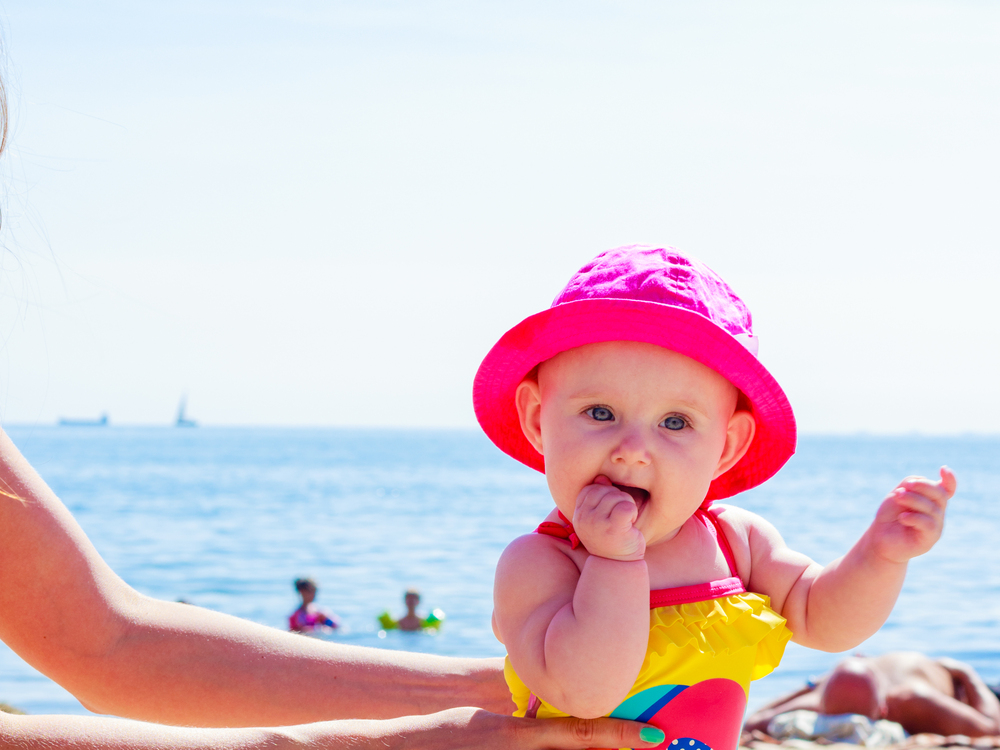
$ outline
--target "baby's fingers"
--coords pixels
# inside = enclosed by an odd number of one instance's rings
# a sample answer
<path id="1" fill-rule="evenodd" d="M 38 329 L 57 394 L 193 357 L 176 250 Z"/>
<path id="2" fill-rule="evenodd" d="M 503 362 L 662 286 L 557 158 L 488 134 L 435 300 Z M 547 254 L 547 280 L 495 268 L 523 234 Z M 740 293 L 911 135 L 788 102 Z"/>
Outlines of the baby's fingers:
<path id="1" fill-rule="evenodd" d="M 896 488 L 885 501 L 878 515 L 881 522 L 890 524 L 896 523 L 915 531 L 928 540 L 939 538 L 944 522 L 944 508 L 922 494 L 909 492 L 902 488 Z"/>
<path id="2" fill-rule="evenodd" d="M 897 518 L 900 524 L 913 529 L 930 534 L 936 533 L 940 530 L 941 526 L 940 520 L 929 514 L 916 511 L 902 511 Z"/>
<path id="3" fill-rule="evenodd" d="M 608 513 L 608 518 L 612 525 L 619 528 L 627 529 L 633 525 L 638 515 L 638 508 L 633 498 L 626 493 L 622 493 L 623 497 L 615 503 Z"/>
<path id="4" fill-rule="evenodd" d="M 607 504 L 610 498 L 612 502 L 617 501 L 619 495 L 627 495 L 611 485 L 610 480 L 602 476 L 598 476 L 594 483 L 583 488 L 577 498 L 577 505 L 576 512 L 584 511 L 595 512 Z"/>
<path id="5" fill-rule="evenodd" d="M 899 509 L 900 517 L 905 513 L 912 513 L 923 514 L 933 518 L 943 517 L 944 508 L 933 499 L 921 493 L 907 490 L 901 487 L 896 489 L 890 496 Z"/>
<path id="6" fill-rule="evenodd" d="M 953 471 L 947 466 L 942 466 L 940 470 L 941 481 L 941 485 L 948 493 L 949 497 L 953 496 L 957 489 L 957 479 Z"/>
<path id="7" fill-rule="evenodd" d="M 901 482 L 895 491 L 904 490 L 913 493 L 917 493 L 930 499 L 943 509 L 954 494 L 957 486 L 957 482 L 954 473 L 947 467 L 941 467 L 941 481 L 934 481 L 924 477 L 909 477 Z"/>
<path id="8" fill-rule="evenodd" d="M 629 494 L 602 482 L 596 482 L 582 490 L 578 498 L 573 520 L 574 525 L 578 527 L 584 523 L 610 524 L 612 528 L 628 529 L 636 519 L 638 511 L 635 501 Z"/>

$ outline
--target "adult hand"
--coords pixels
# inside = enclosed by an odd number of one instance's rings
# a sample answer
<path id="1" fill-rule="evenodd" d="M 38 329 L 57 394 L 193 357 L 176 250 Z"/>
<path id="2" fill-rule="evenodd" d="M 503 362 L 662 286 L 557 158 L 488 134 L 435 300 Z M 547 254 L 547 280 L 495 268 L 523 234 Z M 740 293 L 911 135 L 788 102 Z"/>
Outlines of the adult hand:
<path id="1" fill-rule="evenodd" d="M 357 722 L 345 721 L 294 728 L 310 733 L 319 733 L 309 738 L 318 746 L 339 747 L 338 742 L 350 739 L 349 747 L 367 747 L 366 741 L 373 741 L 371 747 L 393 746 L 424 750 L 458 750 L 462 748 L 475 748 L 479 750 L 582 750 L 588 748 L 651 748 L 664 741 L 662 730 L 643 723 L 610 718 L 588 719 L 525 719 L 495 714 L 476 708 L 457 708 L 425 716 L 417 716 L 377 722 L 365 721 Z M 342 732 L 352 725 L 356 732 L 348 736 Z M 332 736 L 323 734 L 325 727 L 335 730 Z M 650 740 L 642 740 L 641 733 L 652 736 Z"/>
<path id="2" fill-rule="evenodd" d="M 615 719 L 518 719 L 473 708 L 457 708 L 426 716 L 416 716 L 390 720 L 346 720 L 267 729 L 257 728 L 213 729 L 166 726 L 91 716 L 10 716 L 0 713 L 0 746 L 31 750 L 57 747 L 97 750 L 209 750 L 221 747 L 238 747 L 244 750 L 336 750 L 340 748 L 355 750 L 394 748 L 412 750 L 459 750 L 465 748 L 480 750 L 580 750 L 593 747 L 617 747 L 650 748 L 658 744 L 640 739 L 640 731 L 654 731 L 661 742 L 664 734 L 659 730 L 639 723 Z"/>

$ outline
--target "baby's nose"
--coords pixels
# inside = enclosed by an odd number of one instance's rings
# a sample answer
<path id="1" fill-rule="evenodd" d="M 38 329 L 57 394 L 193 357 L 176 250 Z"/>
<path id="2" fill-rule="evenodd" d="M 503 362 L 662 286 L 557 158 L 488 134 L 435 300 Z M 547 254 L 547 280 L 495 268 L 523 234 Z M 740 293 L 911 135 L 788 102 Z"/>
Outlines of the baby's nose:
<path id="1" fill-rule="evenodd" d="M 624 434 L 613 452 L 612 459 L 616 462 L 628 464 L 636 464 L 645 465 L 650 463 L 651 459 L 646 440 L 639 430 L 630 430 Z"/>

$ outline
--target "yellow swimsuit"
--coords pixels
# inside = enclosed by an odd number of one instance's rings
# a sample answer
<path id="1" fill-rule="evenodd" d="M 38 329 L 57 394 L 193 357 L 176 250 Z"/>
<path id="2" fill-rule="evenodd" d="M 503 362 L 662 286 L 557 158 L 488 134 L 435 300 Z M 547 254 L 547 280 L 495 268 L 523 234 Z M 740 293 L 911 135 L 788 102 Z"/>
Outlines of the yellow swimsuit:
<path id="1" fill-rule="evenodd" d="M 768 674 L 778 665 L 791 634 L 782 617 L 769 607 L 769 597 L 747 591 L 736 572 L 732 551 L 716 518 L 703 508 L 694 515 L 712 533 L 725 556 L 731 573 L 730 578 L 677 588 L 650 591 L 650 633 L 645 659 L 631 691 L 610 716 L 646 722 L 663 729 L 667 739 L 659 747 L 675 750 L 735 750 L 739 740 L 750 682 Z M 516 706 L 515 716 L 560 717 L 568 716 L 534 695 L 513 670 L 508 656 L 505 663 L 505 676 Z M 546 521 L 536 532 L 564 538 L 575 547 L 580 545 L 570 523 L 560 514 L 566 526 Z"/>

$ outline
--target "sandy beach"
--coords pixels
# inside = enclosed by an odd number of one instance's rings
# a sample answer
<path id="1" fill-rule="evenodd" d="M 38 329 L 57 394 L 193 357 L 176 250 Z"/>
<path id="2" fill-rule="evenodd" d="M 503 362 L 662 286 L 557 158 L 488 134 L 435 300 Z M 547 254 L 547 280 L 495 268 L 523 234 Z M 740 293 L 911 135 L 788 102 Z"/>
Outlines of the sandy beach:
<path id="1" fill-rule="evenodd" d="M 1000 736 L 972 738 L 962 735 L 945 736 L 936 734 L 924 733 L 910 736 L 905 742 L 886 746 L 884 750 L 932 750 L 936 748 L 970 747 L 977 748 L 993 748 L 1000 747 Z M 739 747 L 754 750 L 773 750 L 777 747 L 786 747 L 798 750 L 808 750 L 812 748 L 823 748 L 823 750 L 844 750 L 861 747 L 854 744 L 813 742 L 797 739 L 780 742 L 760 732 L 744 733 Z"/>

